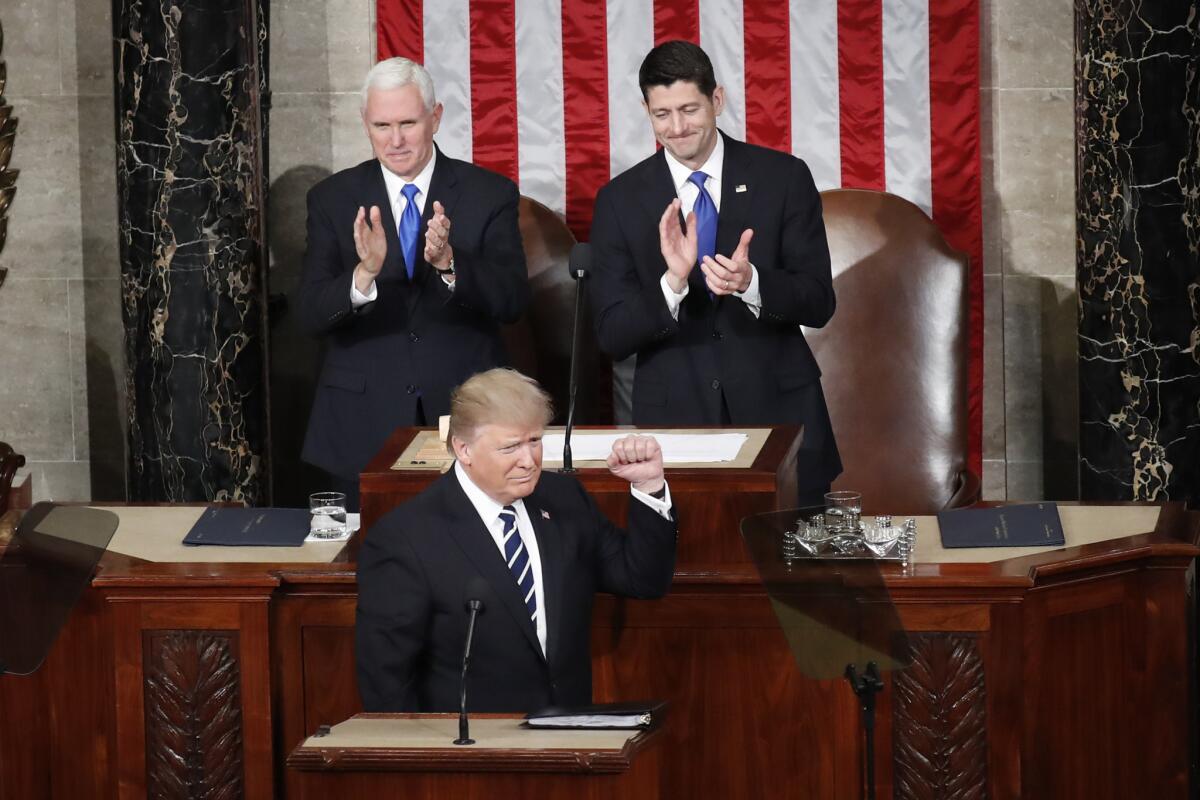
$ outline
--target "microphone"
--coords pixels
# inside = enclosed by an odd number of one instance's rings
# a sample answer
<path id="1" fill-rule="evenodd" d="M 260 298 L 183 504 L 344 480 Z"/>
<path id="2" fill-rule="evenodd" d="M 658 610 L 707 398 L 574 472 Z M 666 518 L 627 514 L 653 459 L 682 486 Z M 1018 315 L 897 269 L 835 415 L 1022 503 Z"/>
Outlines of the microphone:
<path id="1" fill-rule="evenodd" d="M 467 589 L 468 598 L 465 603 L 465 608 L 470 614 L 464 650 L 462 669 L 460 695 L 459 738 L 452 742 L 456 745 L 471 745 L 476 742 L 469 737 L 469 726 L 467 710 L 467 678 L 470 659 L 471 649 L 477 616 L 484 611 L 484 605 L 478 596 L 486 585 L 482 580 L 476 579 L 469 582 Z"/>
<path id="2" fill-rule="evenodd" d="M 568 409 L 564 439 L 563 458 L 563 465 L 559 472 L 570 473 L 576 472 L 573 466 L 570 441 L 573 428 L 578 384 L 577 367 L 581 334 L 580 327 L 583 310 L 583 280 L 587 278 L 592 267 L 593 259 L 592 249 L 589 243 L 577 243 L 572 247 L 568 265 L 570 275 L 576 282 L 576 299 L 569 379 Z"/>

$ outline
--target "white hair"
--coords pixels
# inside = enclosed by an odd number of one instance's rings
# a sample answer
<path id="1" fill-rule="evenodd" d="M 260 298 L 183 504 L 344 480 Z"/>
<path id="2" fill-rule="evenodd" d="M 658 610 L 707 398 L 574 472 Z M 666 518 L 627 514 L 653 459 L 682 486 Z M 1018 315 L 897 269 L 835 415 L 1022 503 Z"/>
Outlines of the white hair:
<path id="1" fill-rule="evenodd" d="M 417 87 L 426 111 L 432 111 L 437 102 L 433 82 L 427 70 L 421 65 L 403 57 L 394 57 L 379 62 L 367 73 L 361 92 L 360 108 L 365 111 L 368 92 L 371 88 L 382 90 L 394 89 L 409 85 L 413 85 Z"/>

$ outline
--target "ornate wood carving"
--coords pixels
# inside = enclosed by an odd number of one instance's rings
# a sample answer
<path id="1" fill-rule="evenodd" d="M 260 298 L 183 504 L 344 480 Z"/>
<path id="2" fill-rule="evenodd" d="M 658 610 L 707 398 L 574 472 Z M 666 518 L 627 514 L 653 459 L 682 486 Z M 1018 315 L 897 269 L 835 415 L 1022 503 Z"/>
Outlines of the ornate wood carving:
<path id="1" fill-rule="evenodd" d="M 222 800 L 242 797 L 244 776 L 239 662 L 236 633 L 227 631 L 167 630 L 144 633 L 147 791 L 149 797 L 195 798 Z"/>
<path id="2" fill-rule="evenodd" d="M 988 797 L 988 770 L 984 671 L 976 636 L 964 633 L 910 634 L 911 666 L 894 675 L 893 739 L 894 797 L 903 799 L 982 800 Z"/>

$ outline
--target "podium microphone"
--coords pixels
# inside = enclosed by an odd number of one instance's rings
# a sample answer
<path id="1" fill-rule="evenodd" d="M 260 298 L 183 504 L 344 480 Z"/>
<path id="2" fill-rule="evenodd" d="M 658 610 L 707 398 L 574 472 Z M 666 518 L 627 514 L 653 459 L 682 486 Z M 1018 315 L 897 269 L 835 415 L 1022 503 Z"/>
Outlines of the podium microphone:
<path id="1" fill-rule="evenodd" d="M 476 742 L 469 737 L 469 726 L 467 710 L 467 677 L 470 660 L 471 648 L 477 616 L 484 611 L 484 605 L 482 601 L 476 598 L 466 600 L 465 607 L 470 614 L 464 650 L 460 694 L 459 738 L 452 742 L 456 745 L 471 745 Z M 473 585 L 468 587 L 469 594 L 478 594 Z"/>
<path id="2" fill-rule="evenodd" d="M 583 315 L 583 280 L 587 278 L 592 267 L 593 257 L 591 246 L 587 243 L 578 243 L 573 246 L 570 254 L 568 266 L 571 277 L 576 281 L 576 301 L 569 378 L 568 410 L 565 430 L 562 466 L 559 472 L 570 473 L 576 472 L 573 466 L 570 441 L 573 428 L 578 384 L 577 363 L 579 356 L 581 319 Z"/>

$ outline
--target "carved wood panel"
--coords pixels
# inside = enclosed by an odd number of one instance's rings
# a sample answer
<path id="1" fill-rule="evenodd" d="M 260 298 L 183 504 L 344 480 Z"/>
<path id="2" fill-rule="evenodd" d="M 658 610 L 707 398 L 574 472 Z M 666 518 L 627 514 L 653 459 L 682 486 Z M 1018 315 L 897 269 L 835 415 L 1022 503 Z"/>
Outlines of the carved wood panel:
<path id="1" fill-rule="evenodd" d="M 976 635 L 963 633 L 910 634 L 911 666 L 895 674 L 893 681 L 893 747 L 894 797 L 906 800 L 982 800 L 988 797 L 988 750 L 986 728 L 986 694 L 983 665 Z"/>
<path id="2" fill-rule="evenodd" d="M 236 631 L 154 630 L 143 633 L 147 788 L 148 797 L 193 798 L 207 800 L 223 800 L 242 797 L 244 774 L 238 642 Z"/>

